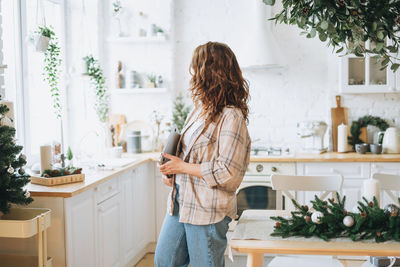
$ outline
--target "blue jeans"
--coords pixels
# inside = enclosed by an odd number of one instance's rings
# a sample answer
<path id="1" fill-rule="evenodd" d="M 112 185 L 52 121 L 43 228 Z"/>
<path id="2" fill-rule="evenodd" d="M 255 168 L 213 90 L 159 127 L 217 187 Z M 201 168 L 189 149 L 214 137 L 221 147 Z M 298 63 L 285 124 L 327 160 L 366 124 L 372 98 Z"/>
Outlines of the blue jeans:
<path id="1" fill-rule="evenodd" d="M 179 203 L 178 205 L 179 190 L 175 199 L 174 212 L 172 216 L 167 214 L 164 220 L 158 241 L 155 254 L 155 267 L 173 267 L 188 266 L 189 262 L 191 267 L 221 267 L 225 266 L 224 254 L 227 244 L 226 235 L 231 218 L 225 217 L 222 221 L 215 224 L 205 225 L 195 225 L 179 222 Z"/>

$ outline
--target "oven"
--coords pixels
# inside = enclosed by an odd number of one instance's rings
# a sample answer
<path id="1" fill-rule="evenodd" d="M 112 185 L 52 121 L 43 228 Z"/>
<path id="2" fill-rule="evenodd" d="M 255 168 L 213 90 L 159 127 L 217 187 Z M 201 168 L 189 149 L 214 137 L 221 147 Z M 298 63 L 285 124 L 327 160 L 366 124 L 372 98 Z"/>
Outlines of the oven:
<path id="1" fill-rule="evenodd" d="M 276 209 L 276 191 L 272 189 L 271 182 L 271 174 L 278 174 L 295 175 L 295 164 L 286 162 L 251 162 L 249 165 L 243 180 L 237 191 L 237 200 L 238 218 L 245 209 Z M 283 199 L 284 207 L 292 204 L 287 200 Z"/>

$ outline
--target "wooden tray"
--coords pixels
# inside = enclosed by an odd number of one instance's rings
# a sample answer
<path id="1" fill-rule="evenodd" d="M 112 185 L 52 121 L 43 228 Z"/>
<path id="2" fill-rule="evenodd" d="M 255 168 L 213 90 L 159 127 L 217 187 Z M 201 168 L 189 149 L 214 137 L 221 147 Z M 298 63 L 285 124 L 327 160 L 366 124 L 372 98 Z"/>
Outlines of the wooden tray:
<path id="1" fill-rule="evenodd" d="M 33 184 L 38 184 L 40 185 L 51 186 L 78 182 L 82 182 L 86 179 L 84 174 L 76 174 L 74 175 L 63 176 L 57 177 L 48 178 L 44 177 L 39 177 L 31 176 L 30 181 Z"/>

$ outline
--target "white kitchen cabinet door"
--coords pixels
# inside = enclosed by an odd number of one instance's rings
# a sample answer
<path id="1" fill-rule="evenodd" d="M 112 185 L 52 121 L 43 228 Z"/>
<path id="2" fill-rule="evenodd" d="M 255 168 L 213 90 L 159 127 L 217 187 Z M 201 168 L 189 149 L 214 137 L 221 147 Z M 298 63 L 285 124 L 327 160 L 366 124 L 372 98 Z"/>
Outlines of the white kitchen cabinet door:
<path id="1" fill-rule="evenodd" d="M 135 229 L 135 224 L 136 214 L 134 202 L 135 202 L 134 189 L 134 182 L 137 178 L 136 169 L 128 171 L 120 176 L 121 191 L 122 211 L 122 247 L 123 259 L 124 265 L 128 264 L 132 258 L 136 255 L 135 249 L 137 245 L 136 236 L 139 230 Z"/>
<path id="2" fill-rule="evenodd" d="M 381 70 L 381 61 L 374 57 L 367 55 L 364 57 L 358 57 L 354 55 L 349 55 L 341 57 L 340 84 L 340 92 L 345 94 L 347 93 L 351 94 L 366 93 L 390 93 L 399 92 L 398 87 L 396 90 L 396 74 L 390 69 L 391 63 L 385 70 Z M 373 48 L 377 46 L 374 42 L 366 41 L 365 46 Z"/>
<path id="3" fill-rule="evenodd" d="M 109 267 L 122 266 L 121 261 L 121 207 L 120 194 L 118 194 L 104 201 L 97 206 L 97 219 L 98 265 L 100 267 Z"/>
<path id="4" fill-rule="evenodd" d="M 161 229 L 167 210 L 167 203 L 169 192 L 170 192 L 172 188 L 167 186 L 162 182 L 161 173 L 156 168 L 155 178 L 155 182 L 156 194 L 155 198 L 156 220 L 156 237 L 157 241 L 161 230 Z"/>
<path id="5" fill-rule="evenodd" d="M 378 163 L 372 163 L 371 166 L 371 174 L 378 173 L 391 174 L 400 176 L 400 163 L 376 162 Z M 385 193 L 381 191 L 381 202 L 380 206 L 383 207 L 388 204 L 394 203 L 394 204 L 398 205 L 399 203 L 393 201 L 393 199 L 391 198 Z M 394 192 L 392 191 L 396 197 L 400 197 L 400 192 Z"/>
<path id="6" fill-rule="evenodd" d="M 133 193 L 134 199 L 133 206 L 135 213 L 134 227 L 136 231 L 135 241 L 136 245 L 136 251 L 139 252 L 145 248 L 147 244 L 151 242 L 155 242 L 155 208 L 154 199 L 155 195 L 154 178 L 154 166 L 150 163 L 140 165 L 140 166 L 136 168 L 136 176 L 134 180 L 134 184 Z"/>
<path id="7" fill-rule="evenodd" d="M 70 198 L 65 198 L 65 221 L 67 256 L 66 265 L 70 267 L 79 267 L 96 266 L 96 240 L 95 236 L 96 204 L 95 202 L 94 189 L 89 190 Z"/>

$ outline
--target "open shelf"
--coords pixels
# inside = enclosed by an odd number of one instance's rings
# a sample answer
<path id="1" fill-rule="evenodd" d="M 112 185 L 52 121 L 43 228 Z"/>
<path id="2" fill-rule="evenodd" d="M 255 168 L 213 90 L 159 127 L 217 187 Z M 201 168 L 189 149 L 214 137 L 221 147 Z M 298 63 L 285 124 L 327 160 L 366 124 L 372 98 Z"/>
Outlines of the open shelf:
<path id="1" fill-rule="evenodd" d="M 113 43 L 160 43 L 168 41 L 165 35 L 161 35 L 163 36 L 141 37 L 119 37 L 111 38 L 107 39 L 108 42 Z"/>
<path id="2" fill-rule="evenodd" d="M 148 94 L 161 93 L 165 93 L 169 90 L 166 88 L 119 88 L 115 89 L 111 89 L 111 94 L 116 95 L 137 94 Z"/>
<path id="3" fill-rule="evenodd" d="M 280 70 L 285 68 L 284 66 L 275 64 L 265 64 L 263 65 L 255 65 L 243 66 L 240 68 L 244 71 L 257 71 L 274 70 Z"/>

